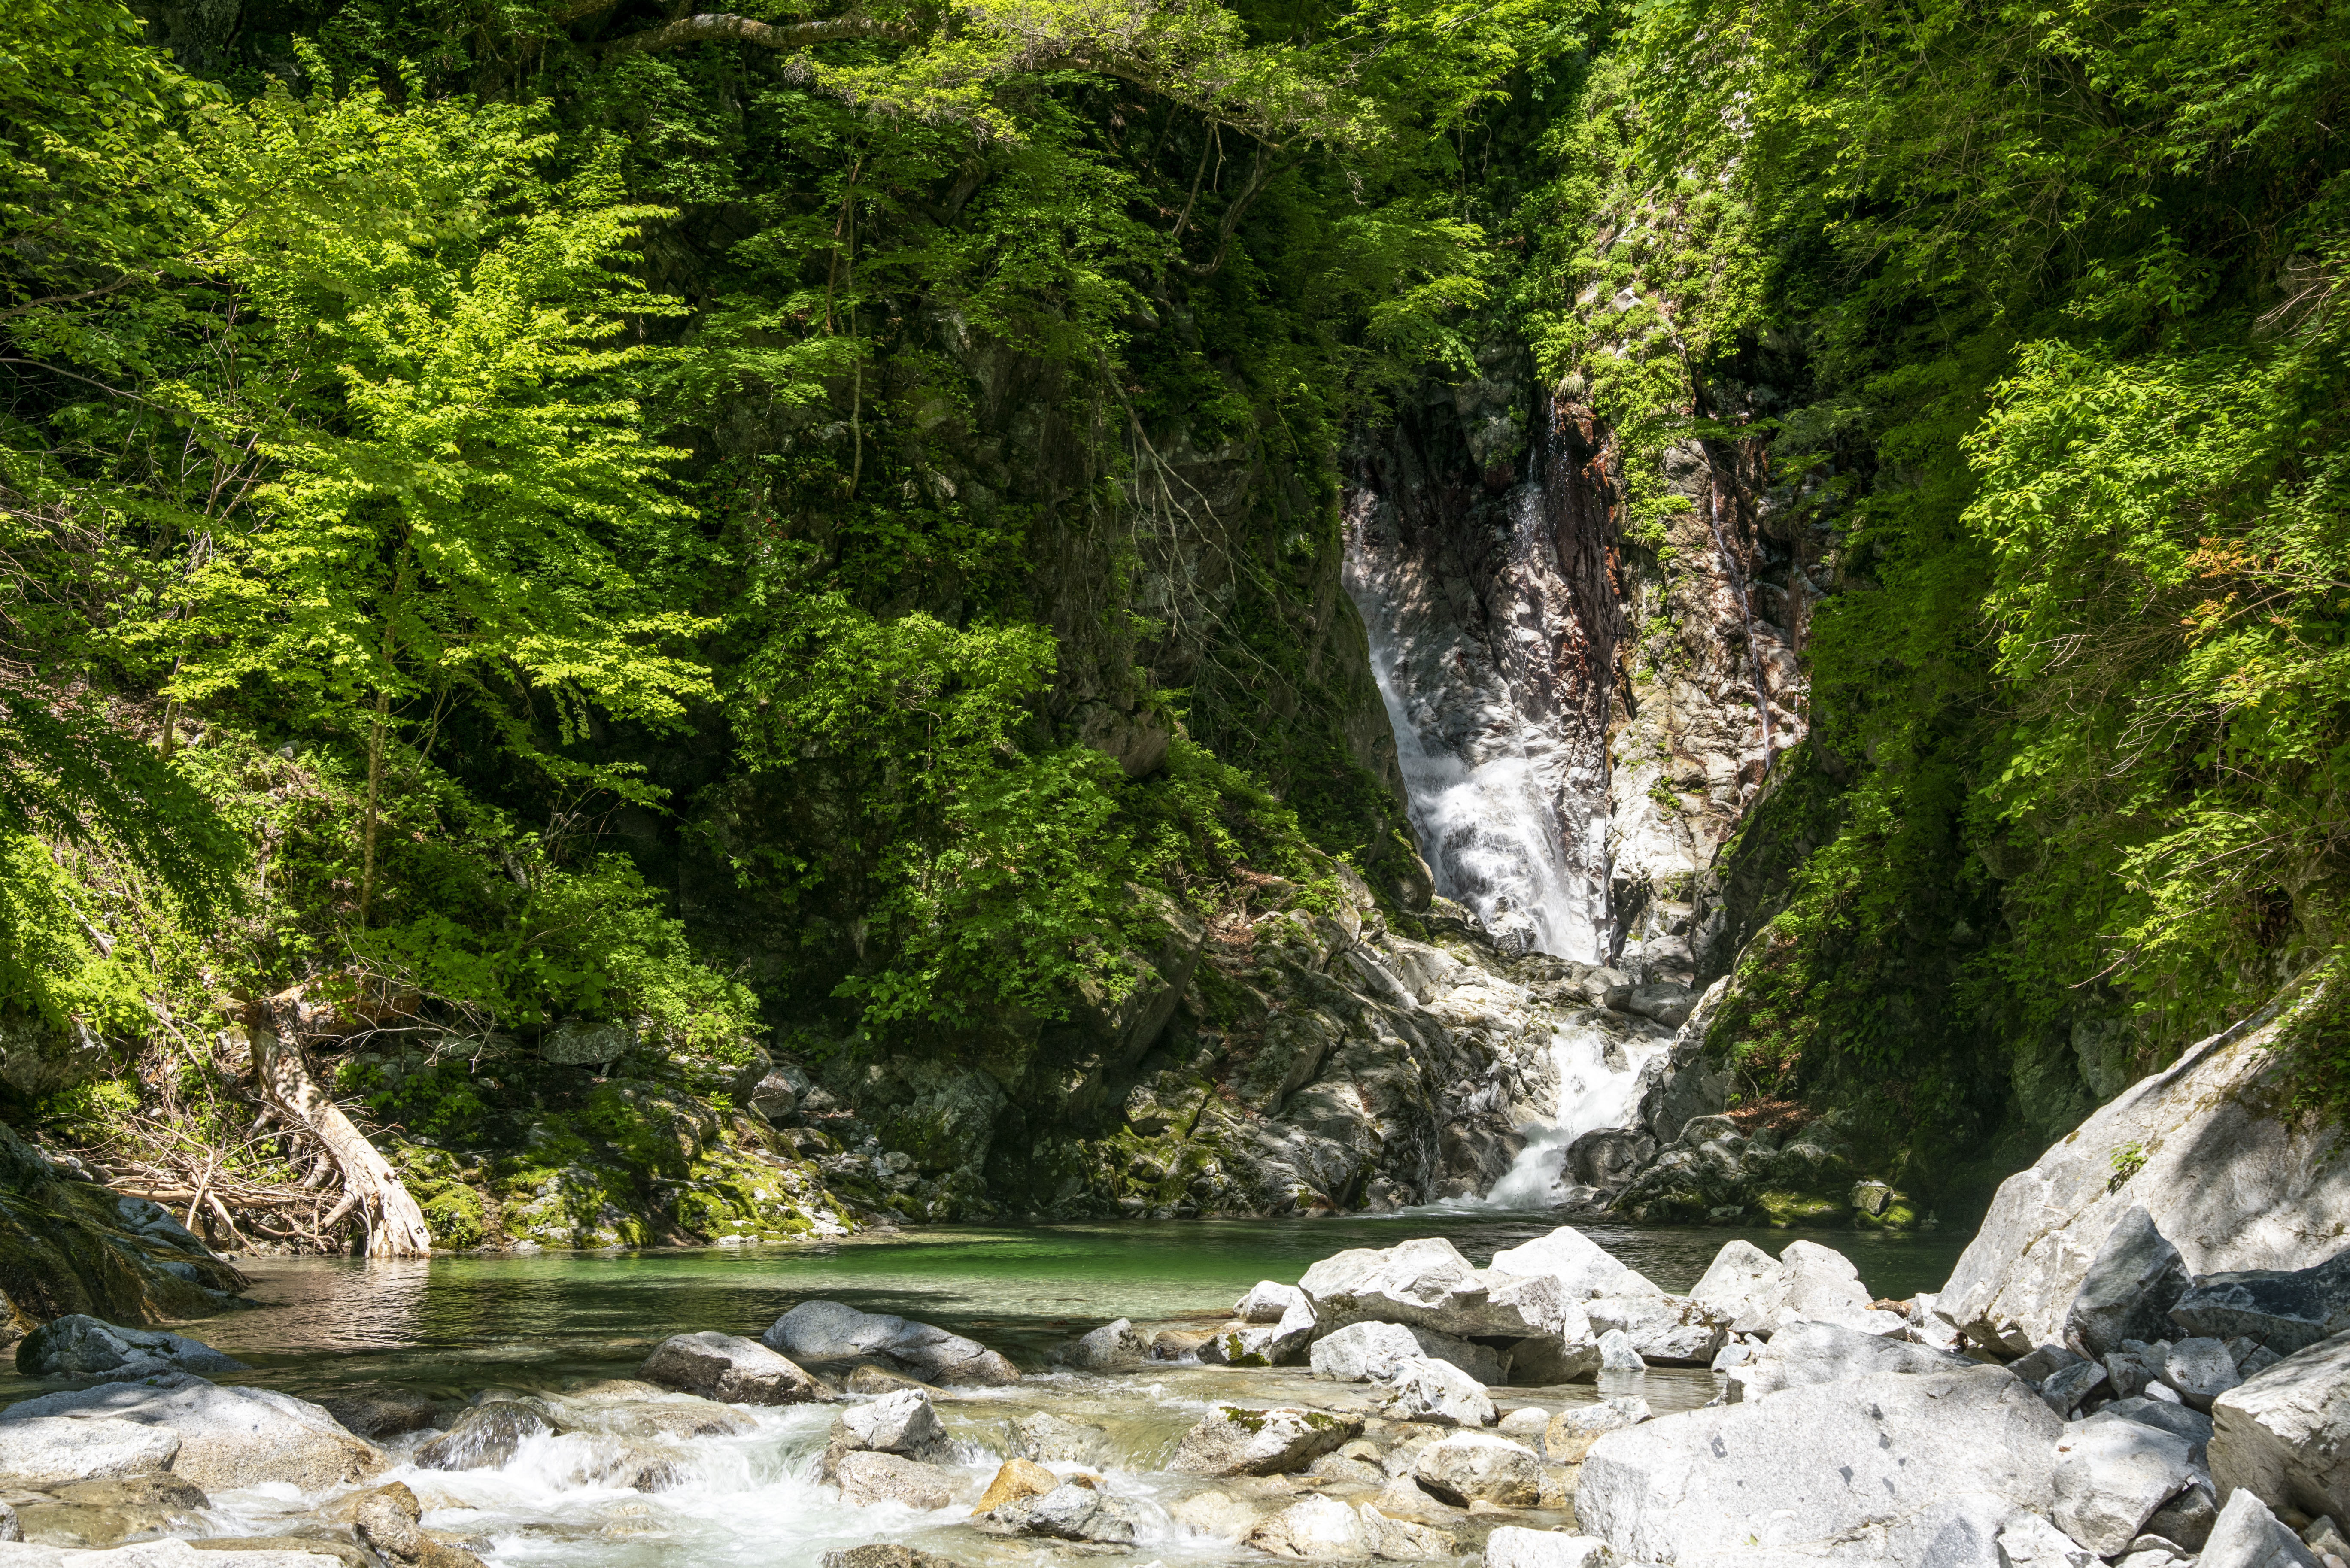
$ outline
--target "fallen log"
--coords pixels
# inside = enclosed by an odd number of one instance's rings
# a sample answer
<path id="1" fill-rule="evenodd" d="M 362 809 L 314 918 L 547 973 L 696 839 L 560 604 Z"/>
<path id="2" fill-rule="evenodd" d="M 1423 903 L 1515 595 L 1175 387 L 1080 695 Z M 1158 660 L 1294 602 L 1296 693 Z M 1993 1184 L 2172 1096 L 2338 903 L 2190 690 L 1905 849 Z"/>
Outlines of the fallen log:
<path id="1" fill-rule="evenodd" d="M 261 1094 L 283 1119 L 315 1137 L 340 1168 L 345 1192 L 321 1230 L 356 1210 L 366 1231 L 365 1255 L 371 1257 L 429 1256 L 432 1238 L 421 1210 L 396 1170 L 317 1083 L 303 1041 L 298 989 L 250 1003 L 245 1010 L 255 1070 Z"/>

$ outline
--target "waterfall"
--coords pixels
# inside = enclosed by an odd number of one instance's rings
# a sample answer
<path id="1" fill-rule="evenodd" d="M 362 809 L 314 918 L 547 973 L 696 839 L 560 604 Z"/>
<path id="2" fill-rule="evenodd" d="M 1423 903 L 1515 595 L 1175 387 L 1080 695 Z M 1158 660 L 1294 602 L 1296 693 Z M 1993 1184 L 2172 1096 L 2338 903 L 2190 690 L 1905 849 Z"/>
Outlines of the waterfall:
<path id="1" fill-rule="evenodd" d="M 1358 491 L 1350 510 L 1343 581 L 1366 626 L 1372 667 L 1393 732 L 1411 819 L 1440 893 L 1471 909 L 1498 947 L 1595 963 L 1606 949 L 1606 790 L 1604 764 L 1569 715 L 1528 709 L 1526 690 L 1510 680 L 1488 639 L 1475 635 L 1437 573 L 1401 545 L 1391 512 L 1367 491 Z M 1549 551 L 1543 535 L 1541 486 L 1524 483 L 1507 498 L 1509 561 L 1480 620 L 1511 617 L 1502 657 L 1514 662 L 1550 652 L 1541 612 L 1555 596 L 1539 593 Z"/>

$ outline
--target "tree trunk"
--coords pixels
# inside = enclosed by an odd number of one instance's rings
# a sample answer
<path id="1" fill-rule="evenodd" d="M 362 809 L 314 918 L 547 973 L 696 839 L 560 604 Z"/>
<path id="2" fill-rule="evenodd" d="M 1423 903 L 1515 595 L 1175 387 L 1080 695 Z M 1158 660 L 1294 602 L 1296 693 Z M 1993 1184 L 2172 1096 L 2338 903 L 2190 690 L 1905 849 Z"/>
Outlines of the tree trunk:
<path id="1" fill-rule="evenodd" d="M 285 1118 L 315 1136 L 342 1170 L 345 1199 L 337 1206 L 337 1216 L 358 1210 L 367 1233 L 366 1254 L 370 1257 L 429 1256 L 432 1237 L 420 1208 L 391 1165 L 317 1085 L 302 1041 L 298 992 L 290 991 L 249 1005 L 246 1012 L 255 1072 L 263 1096 Z"/>

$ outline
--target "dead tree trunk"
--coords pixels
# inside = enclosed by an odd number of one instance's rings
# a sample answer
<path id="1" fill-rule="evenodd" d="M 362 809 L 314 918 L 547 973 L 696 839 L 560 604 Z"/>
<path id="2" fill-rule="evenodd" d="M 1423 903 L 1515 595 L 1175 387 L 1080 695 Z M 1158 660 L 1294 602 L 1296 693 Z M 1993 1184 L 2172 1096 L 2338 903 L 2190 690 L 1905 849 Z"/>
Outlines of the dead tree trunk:
<path id="1" fill-rule="evenodd" d="M 250 1004 L 246 1012 L 255 1072 L 262 1096 L 289 1126 L 298 1127 L 315 1137 L 341 1171 L 344 1197 L 335 1207 L 335 1219 L 356 1210 L 366 1231 L 365 1256 L 408 1257 L 429 1255 L 431 1234 L 420 1208 L 391 1165 L 317 1085 L 303 1041 L 298 992 L 291 991 Z"/>

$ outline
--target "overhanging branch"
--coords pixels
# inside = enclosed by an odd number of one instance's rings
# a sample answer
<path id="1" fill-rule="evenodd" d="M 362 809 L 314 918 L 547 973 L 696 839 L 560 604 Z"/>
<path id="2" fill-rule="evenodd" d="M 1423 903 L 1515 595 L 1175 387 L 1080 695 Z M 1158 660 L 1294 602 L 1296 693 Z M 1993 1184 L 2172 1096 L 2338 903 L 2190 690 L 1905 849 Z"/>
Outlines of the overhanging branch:
<path id="1" fill-rule="evenodd" d="M 901 24 L 852 16 L 785 25 L 770 24 L 731 14 L 701 14 L 680 18 L 655 28 L 620 37 L 605 46 L 607 56 L 661 50 L 705 42 L 741 42 L 774 49 L 801 48 L 826 42 L 878 37 L 917 42 L 920 33 Z"/>

